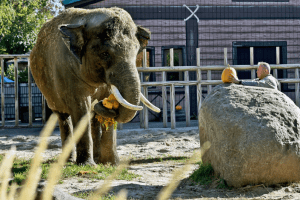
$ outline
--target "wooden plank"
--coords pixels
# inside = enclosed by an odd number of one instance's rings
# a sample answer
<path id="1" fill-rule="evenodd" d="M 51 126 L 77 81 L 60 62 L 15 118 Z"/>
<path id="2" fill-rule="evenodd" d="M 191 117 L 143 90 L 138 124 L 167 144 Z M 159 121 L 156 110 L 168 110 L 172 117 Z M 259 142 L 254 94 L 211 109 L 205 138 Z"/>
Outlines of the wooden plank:
<path id="1" fill-rule="evenodd" d="M 279 49 L 280 51 L 279 47 L 276 47 L 276 64 L 279 65 L 280 63 L 280 52 Z M 274 69 L 274 76 L 277 80 L 278 76 L 278 70 L 276 69 Z M 281 92 L 281 85 L 279 82 L 278 88 Z"/>
<path id="2" fill-rule="evenodd" d="M 162 93 L 163 109 L 163 127 L 166 128 L 167 128 L 167 124 L 168 120 L 167 115 L 167 90 L 166 86 L 163 86 L 162 89 Z M 162 72 L 162 81 L 165 82 L 166 82 L 166 72 Z"/>
<path id="3" fill-rule="evenodd" d="M 4 86 L 4 59 L 1 58 L 1 109 L 2 123 L 2 127 L 6 126 L 5 125 L 5 101 Z"/>
<path id="4" fill-rule="evenodd" d="M 250 47 L 250 65 L 254 65 L 254 48 L 252 47 Z M 255 77 L 255 69 L 251 69 L 251 79 L 255 79 L 256 75 Z"/>
<path id="5" fill-rule="evenodd" d="M 144 128 L 144 117 L 143 119 L 144 115 L 144 109 L 139 111 L 140 128 Z M 144 83 L 143 80 L 143 74 L 141 71 L 140 75 L 140 79 L 141 85 Z M 143 91 L 143 87 L 141 87 L 141 93 L 145 93 Z M 141 104 L 142 106 L 142 103 Z"/>
<path id="6" fill-rule="evenodd" d="M 18 64 L 17 59 L 19 58 L 15 57 L 14 58 L 14 72 L 15 78 L 14 82 L 15 90 L 15 126 L 17 127 L 19 124 L 19 105 L 18 88 Z"/>
<path id="7" fill-rule="evenodd" d="M 0 54 L 0 58 L 14 58 L 18 57 L 19 58 L 29 58 L 30 56 L 31 55 L 25 54 L 9 54 L 11 55 L 4 54 Z"/>
<path id="8" fill-rule="evenodd" d="M 28 103 L 29 119 L 29 126 L 30 126 L 34 125 L 32 124 L 33 122 L 32 107 L 32 88 L 31 81 L 32 83 L 31 78 L 31 73 L 30 62 L 30 58 L 28 58 L 28 99 L 29 105 Z"/>
<path id="9" fill-rule="evenodd" d="M 224 48 L 224 66 L 227 67 L 228 65 L 227 51 L 227 48 Z"/>
<path id="10" fill-rule="evenodd" d="M 123 130 L 123 123 L 118 123 L 117 126 L 118 131 L 119 130 Z"/>
<path id="11" fill-rule="evenodd" d="M 174 51 L 172 47 L 170 50 L 170 67 L 173 68 L 174 68 Z"/>
<path id="12" fill-rule="evenodd" d="M 170 88 L 170 110 L 171 114 L 170 112 L 171 116 L 171 129 L 175 129 L 176 127 L 176 123 L 175 108 L 175 87 L 173 83 Z"/>
<path id="13" fill-rule="evenodd" d="M 211 70 L 208 70 L 207 73 L 207 80 L 211 80 Z M 212 85 L 208 85 L 207 94 L 209 94 L 210 93 L 212 89 Z"/>
<path id="14" fill-rule="evenodd" d="M 299 83 L 296 83 L 295 86 L 295 101 L 297 106 L 299 107 L 299 90 L 300 86 L 299 88 Z M 299 80 L 299 69 L 295 69 L 295 78 Z"/>
<path id="15" fill-rule="evenodd" d="M 42 95 L 42 123 L 45 124 L 46 122 L 46 103 L 45 100 L 46 102 L 44 95 Z"/>
<path id="16" fill-rule="evenodd" d="M 149 128 L 148 123 L 149 122 L 148 115 L 148 109 L 145 104 L 144 106 L 143 104 L 144 109 L 143 107 L 144 113 L 143 111 L 144 117 L 143 115 L 144 121 L 144 129 L 148 129 Z M 143 93 L 146 99 L 148 99 L 148 90 L 147 86 L 143 86 L 144 93 Z"/>
<path id="17" fill-rule="evenodd" d="M 274 40 L 278 41 L 281 40 L 294 39 L 296 34 L 292 33 L 278 33 L 274 34 L 273 32 L 257 33 L 253 33 L 249 32 L 245 33 L 240 33 L 238 30 L 237 32 L 227 33 L 222 33 L 224 32 L 218 33 L 213 33 L 215 32 L 207 33 L 203 33 L 199 34 L 199 39 L 202 40 L 213 40 L 216 44 L 217 40 L 231 40 L 235 41 L 240 40 L 238 41 L 249 40 L 255 40 L 256 38 L 260 38 L 264 39 L 268 38 L 270 40 Z M 164 39 L 173 39 L 171 38 L 183 39 L 181 33 L 177 36 L 173 35 L 165 34 L 163 36 Z"/>
<path id="18" fill-rule="evenodd" d="M 200 131 L 200 112 L 202 100 L 201 101 L 202 97 L 202 88 L 201 81 L 202 83 L 201 76 L 201 69 L 198 69 L 197 72 L 197 83 L 198 81 L 197 86 L 197 105 L 198 121 L 198 128 Z M 197 67 L 201 68 L 200 67 L 200 48 L 197 48 L 196 51 L 196 55 Z"/>
<path id="19" fill-rule="evenodd" d="M 190 125 L 190 101 L 189 86 L 185 86 L 185 106 L 186 122 L 186 126 L 189 127 Z M 184 81 L 189 82 L 189 73 L 190 72 L 186 71 L 184 73 Z"/>

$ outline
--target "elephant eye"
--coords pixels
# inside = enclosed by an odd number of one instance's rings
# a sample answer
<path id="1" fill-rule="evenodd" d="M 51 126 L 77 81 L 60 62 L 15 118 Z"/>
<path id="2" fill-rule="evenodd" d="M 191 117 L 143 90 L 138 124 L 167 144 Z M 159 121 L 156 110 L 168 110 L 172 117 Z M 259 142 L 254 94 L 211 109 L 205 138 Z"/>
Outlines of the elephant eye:
<path id="1" fill-rule="evenodd" d="M 110 54 L 109 56 L 109 53 L 105 52 L 100 54 L 101 56 L 101 57 L 105 58 L 109 58 Z"/>

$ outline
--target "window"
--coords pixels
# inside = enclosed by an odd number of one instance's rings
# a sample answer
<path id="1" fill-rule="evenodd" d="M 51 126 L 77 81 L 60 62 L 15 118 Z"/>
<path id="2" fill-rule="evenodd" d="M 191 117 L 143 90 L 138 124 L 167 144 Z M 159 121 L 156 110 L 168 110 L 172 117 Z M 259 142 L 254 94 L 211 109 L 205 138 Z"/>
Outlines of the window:
<path id="1" fill-rule="evenodd" d="M 276 64 L 276 47 L 280 47 L 280 64 L 286 64 L 287 62 L 287 42 L 283 41 L 269 42 L 244 42 L 241 41 L 237 42 L 233 42 L 233 65 L 249 65 L 250 63 L 250 47 L 253 47 L 254 53 L 254 62 L 255 66 L 258 62 L 262 61 L 271 64 Z M 237 72 L 239 79 L 251 79 L 251 71 L 249 70 L 242 70 L 244 71 L 239 71 Z M 287 70 L 278 70 L 278 78 L 287 78 Z M 288 88 L 288 84 L 281 84 L 282 86 L 282 91 L 286 93 L 289 89 Z M 271 70 L 271 74 L 272 72 L 274 70 Z"/>
<path id="2" fill-rule="evenodd" d="M 147 55 L 147 67 L 154 67 L 155 65 L 155 47 L 146 47 Z M 147 73 L 143 73 L 144 81 L 148 81 L 152 82 L 156 80 L 155 76 L 155 72 L 151 72 Z M 136 65 L 137 67 L 141 67 L 143 66 L 142 62 L 143 58 L 143 52 L 142 52 L 138 54 L 136 61 Z"/>
<path id="3" fill-rule="evenodd" d="M 163 61 L 162 65 L 165 66 L 170 66 L 170 49 L 173 48 L 174 56 L 174 66 L 185 66 L 186 64 L 185 55 L 186 55 L 184 46 L 171 46 L 167 47 L 162 47 L 162 61 Z M 183 81 L 184 79 L 184 73 L 182 72 L 167 72 L 166 75 L 167 76 L 166 79 L 168 81 Z"/>

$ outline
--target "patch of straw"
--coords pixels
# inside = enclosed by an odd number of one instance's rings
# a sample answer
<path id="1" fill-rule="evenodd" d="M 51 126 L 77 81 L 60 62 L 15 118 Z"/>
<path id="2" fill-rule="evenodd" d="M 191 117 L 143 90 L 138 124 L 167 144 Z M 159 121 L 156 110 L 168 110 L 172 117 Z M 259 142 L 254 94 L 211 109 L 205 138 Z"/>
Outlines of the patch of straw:
<path id="1" fill-rule="evenodd" d="M 96 200 L 100 197 L 106 194 L 111 188 L 112 181 L 122 172 L 122 170 L 128 166 L 129 161 L 125 161 L 123 162 L 122 162 L 110 176 L 105 179 L 103 184 L 99 188 L 89 199 L 90 200 Z"/>
<path id="2" fill-rule="evenodd" d="M 184 166 L 174 171 L 174 172 L 170 181 L 169 180 L 169 184 L 162 189 L 158 195 L 157 199 L 161 200 L 165 200 L 170 198 L 172 194 L 178 186 L 181 180 L 186 176 L 186 172 L 190 170 L 193 164 L 199 161 L 202 157 L 205 152 L 210 148 L 211 144 L 210 142 L 205 142 L 201 148 L 200 152 L 198 152 L 194 153 L 192 157 L 188 160 L 186 162 Z"/>
<path id="3" fill-rule="evenodd" d="M 115 199 L 116 200 L 126 200 L 127 198 L 128 191 L 126 189 L 122 189 L 117 195 Z"/>
<path id="4" fill-rule="evenodd" d="M 94 114 L 89 112 L 87 114 L 83 116 L 74 130 L 74 135 L 71 137 L 69 137 L 63 149 L 61 154 L 59 155 L 57 163 L 53 164 L 50 169 L 47 181 L 47 184 L 43 193 L 42 198 L 44 200 L 51 200 L 52 198 L 52 194 L 54 190 L 54 188 L 57 182 L 60 178 L 62 174 L 62 169 L 68 158 L 74 146 L 75 143 L 76 145 L 84 133 L 90 121 Z"/>
<path id="5" fill-rule="evenodd" d="M 14 146 L 12 146 L 10 151 L 7 153 L 5 157 L 2 161 L 2 163 L 0 169 L 0 178 L 1 182 L 0 191 L 0 199 L 4 199 L 3 200 L 7 199 L 7 194 L 8 180 L 11 173 L 11 169 L 13 165 L 13 162 L 15 157 L 16 151 L 16 147 Z"/>
<path id="6" fill-rule="evenodd" d="M 32 161 L 29 173 L 28 174 L 24 187 L 21 191 L 20 198 L 18 199 L 23 200 L 21 199 L 31 200 L 35 198 L 35 193 L 31 191 L 35 191 L 39 181 L 42 170 L 41 170 L 40 166 L 42 162 L 42 154 L 45 150 L 46 149 L 48 144 L 47 143 L 48 137 L 50 136 L 54 129 L 58 120 L 58 118 L 57 114 L 52 114 L 41 132 L 40 137 L 40 142 L 38 147 L 35 152 L 35 155 Z"/>
<path id="7" fill-rule="evenodd" d="M 13 183 L 10 189 L 9 195 L 8 196 L 8 200 L 14 200 L 14 198 L 18 185 L 15 183 Z"/>

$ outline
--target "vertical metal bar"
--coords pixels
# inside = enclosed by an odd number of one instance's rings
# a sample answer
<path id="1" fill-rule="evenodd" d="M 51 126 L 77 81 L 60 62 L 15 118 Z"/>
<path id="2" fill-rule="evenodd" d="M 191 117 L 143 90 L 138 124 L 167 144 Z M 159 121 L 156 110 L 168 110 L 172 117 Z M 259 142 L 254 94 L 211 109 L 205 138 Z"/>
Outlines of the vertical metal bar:
<path id="1" fill-rule="evenodd" d="M 295 83 L 295 101 L 297 106 L 299 107 L 299 83 Z M 299 70 L 297 67 L 295 70 L 295 78 L 299 80 Z"/>
<path id="2" fill-rule="evenodd" d="M 252 47 L 250 47 L 250 65 L 253 66 L 254 64 L 254 48 Z M 255 69 L 251 69 L 251 79 L 255 79 L 256 75 L 255 77 Z"/>
<path id="3" fill-rule="evenodd" d="M 190 100 L 189 91 L 189 87 L 187 84 L 185 87 L 185 106 L 186 122 L 186 126 L 189 127 L 190 125 Z M 190 72 L 186 71 L 184 73 L 185 77 L 184 75 L 184 79 L 187 83 L 189 80 L 189 73 Z"/>
<path id="4" fill-rule="evenodd" d="M 2 123 L 2 127 L 6 126 L 5 125 L 5 102 L 4 87 L 4 59 L 1 59 L 1 109 Z"/>
<path id="5" fill-rule="evenodd" d="M 46 105 L 44 104 L 46 104 L 44 95 L 42 95 L 42 123 L 45 124 L 46 122 Z"/>
<path id="6" fill-rule="evenodd" d="M 279 65 L 280 63 L 280 52 L 279 49 L 280 51 L 279 47 L 276 47 L 276 65 Z M 278 70 L 276 69 L 274 69 L 274 76 L 277 80 L 278 76 Z M 281 83 L 279 83 L 278 89 L 281 91 Z"/>
<path id="7" fill-rule="evenodd" d="M 170 104 L 171 118 L 171 129 L 175 129 L 176 127 L 176 123 L 175 108 L 175 87 L 173 83 L 170 88 L 170 102 L 171 106 Z"/>
<path id="8" fill-rule="evenodd" d="M 200 112 L 202 100 L 201 101 L 202 95 L 201 78 L 201 71 L 199 68 L 197 71 L 197 83 L 198 81 L 197 88 L 197 104 L 198 120 L 198 127 L 200 131 Z M 197 48 L 196 51 L 196 57 L 197 63 L 197 67 L 200 67 L 200 48 Z"/>
<path id="9" fill-rule="evenodd" d="M 18 126 L 19 124 L 19 105 L 18 90 L 18 66 L 17 57 L 14 57 L 14 70 L 15 80 L 14 84 L 15 88 L 15 126 Z"/>
<path id="10" fill-rule="evenodd" d="M 32 112 L 32 94 L 31 79 L 31 72 L 30 63 L 30 59 L 28 56 L 28 98 L 29 106 L 28 104 L 29 116 L 29 126 L 32 126 L 33 117 Z"/>
<path id="11" fill-rule="evenodd" d="M 166 86 L 162 86 L 162 92 L 163 108 L 163 127 L 166 128 L 167 128 L 168 117 L 167 116 L 167 88 Z M 166 73 L 164 70 L 162 73 L 162 81 L 165 82 L 166 82 Z"/>
<path id="12" fill-rule="evenodd" d="M 148 108 L 144 105 L 143 104 L 144 109 L 143 107 L 144 113 L 143 111 L 144 115 L 144 129 L 148 129 L 149 128 L 148 123 L 149 122 L 148 117 Z M 144 95 L 147 100 L 148 98 L 148 88 L 147 86 L 143 86 L 144 90 Z"/>

